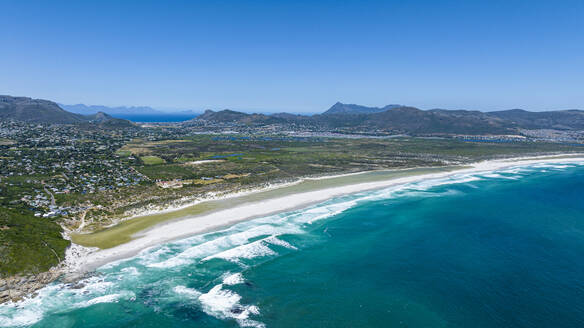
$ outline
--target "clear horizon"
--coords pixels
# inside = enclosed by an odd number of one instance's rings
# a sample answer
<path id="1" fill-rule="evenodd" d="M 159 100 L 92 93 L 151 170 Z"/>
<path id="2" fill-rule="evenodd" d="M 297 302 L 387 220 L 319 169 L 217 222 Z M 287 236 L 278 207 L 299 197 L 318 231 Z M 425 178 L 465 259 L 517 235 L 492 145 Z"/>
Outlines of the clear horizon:
<path id="1" fill-rule="evenodd" d="M 65 104 L 116 106 L 145 106 L 179 110 L 230 109 L 249 112 L 277 112 L 316 113 L 324 111 L 337 101 L 375 107 L 391 104 L 403 104 L 424 109 L 439 108 L 489 111 L 519 108 L 534 111 L 584 108 L 584 60 L 584 2 L 568 0 L 560 3 L 549 1 L 500 1 L 478 2 L 444 1 L 361 1 L 229 2 L 133 1 L 123 2 L 8 1 L 2 4 L 6 14 L 0 22 L 0 33 L 5 47 L 0 53 L 0 94 L 46 99 Z"/>

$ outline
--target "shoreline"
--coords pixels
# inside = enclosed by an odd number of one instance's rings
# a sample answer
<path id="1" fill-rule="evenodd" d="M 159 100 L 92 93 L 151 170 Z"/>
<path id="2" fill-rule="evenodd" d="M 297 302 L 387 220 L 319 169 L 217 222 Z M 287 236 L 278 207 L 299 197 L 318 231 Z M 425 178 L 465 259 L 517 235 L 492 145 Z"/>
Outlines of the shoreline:
<path id="1" fill-rule="evenodd" d="M 317 176 L 299 177 L 294 180 L 283 180 L 279 182 L 265 183 L 261 185 L 233 191 L 214 192 L 201 196 L 182 198 L 178 205 L 163 206 L 159 205 L 139 210 L 133 215 L 120 220 L 105 229 L 94 232 L 82 233 L 72 231 L 66 238 L 82 247 L 107 249 L 130 242 L 136 235 L 153 227 L 192 216 L 199 216 L 208 214 L 235 206 L 268 198 L 274 198 L 310 190 L 326 189 L 327 187 L 360 183 L 373 178 L 377 181 L 379 175 L 383 179 L 388 180 L 404 174 L 420 174 L 416 171 L 428 172 L 449 170 L 465 166 L 446 166 L 420 167 L 373 170 Z M 349 180 L 358 180 L 353 182 Z"/>
<path id="2" fill-rule="evenodd" d="M 531 165 L 541 163 L 551 163 L 559 161 L 563 163 L 584 161 L 584 154 L 577 153 L 498 159 L 472 163 L 467 166 L 447 166 L 441 167 L 441 172 L 415 174 L 368 182 L 357 182 L 343 185 L 273 197 L 239 204 L 201 214 L 174 219 L 160 223 L 134 234 L 135 239 L 111 248 L 101 249 L 84 247 L 73 243 L 67 253 L 65 264 L 69 273 L 82 274 L 92 271 L 107 263 L 131 257 L 143 250 L 157 245 L 179 239 L 220 229 L 250 219 L 293 210 L 305 207 L 337 197 L 354 193 L 390 187 L 430 179 L 443 178 L 457 174 L 471 174 L 503 169 L 510 167 Z M 382 171 L 365 171 L 326 177 L 304 178 L 294 182 L 271 186 L 265 189 L 243 192 L 247 195 L 265 194 L 291 186 L 296 186 L 305 181 L 321 181 Z M 220 201 L 227 202 L 243 195 L 239 193 L 225 195 Z M 386 171 L 397 172 L 400 169 Z M 166 208 L 165 212 L 173 211 Z"/>
<path id="3" fill-rule="evenodd" d="M 456 165 L 451 166 L 419 167 L 371 170 L 318 176 L 299 177 L 294 180 L 283 180 L 280 182 L 266 183 L 261 186 L 247 188 L 232 192 L 210 192 L 203 196 L 187 197 L 183 197 L 164 205 L 153 205 L 153 207 L 137 209 L 130 211 L 128 215 L 122 217 L 112 224 L 103 228 L 111 228 L 126 221 L 149 216 L 168 213 L 177 212 L 203 203 L 217 201 L 222 201 L 254 194 L 268 192 L 293 186 L 308 181 L 312 181 L 327 180 L 378 172 L 398 172 L 422 169 L 435 169 L 452 167 L 456 167 Z M 92 234 L 94 232 L 79 232 L 71 231 L 73 234 L 84 235 Z M 459 165 L 462 167 L 466 165 Z"/>

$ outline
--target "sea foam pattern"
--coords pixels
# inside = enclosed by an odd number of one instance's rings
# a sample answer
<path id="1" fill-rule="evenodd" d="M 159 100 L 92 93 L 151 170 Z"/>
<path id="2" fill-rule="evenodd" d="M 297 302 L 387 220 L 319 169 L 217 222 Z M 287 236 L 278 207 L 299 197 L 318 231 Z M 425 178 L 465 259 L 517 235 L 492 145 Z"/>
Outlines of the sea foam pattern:
<path id="1" fill-rule="evenodd" d="M 440 197 L 448 194 L 452 191 L 435 192 L 434 187 L 455 184 L 464 184 L 472 187 L 474 182 L 487 179 L 515 180 L 531 173 L 566 170 L 584 163 L 565 164 L 559 162 L 505 168 L 500 170 L 451 175 L 447 177 L 410 183 L 379 190 L 363 192 L 335 198 L 307 208 L 268 216 L 239 223 L 220 231 L 195 236 L 145 250 L 135 257 L 109 264 L 100 268 L 95 276 L 82 280 L 75 286 L 55 283 L 40 290 L 37 297 L 29 298 L 19 302 L 0 305 L 0 327 L 25 327 L 38 323 L 42 328 L 51 326 L 50 316 L 72 313 L 82 308 L 112 306 L 123 303 L 125 307 L 149 312 L 171 312 L 176 303 L 183 304 L 191 310 L 222 320 L 235 322 L 240 326 L 262 327 L 261 310 L 256 304 L 245 304 L 238 290 L 251 287 L 255 282 L 246 280 L 246 270 L 288 254 L 301 251 L 307 245 L 295 244 L 295 236 L 310 234 L 327 220 L 342 217 L 342 213 L 363 203 L 406 197 Z"/>

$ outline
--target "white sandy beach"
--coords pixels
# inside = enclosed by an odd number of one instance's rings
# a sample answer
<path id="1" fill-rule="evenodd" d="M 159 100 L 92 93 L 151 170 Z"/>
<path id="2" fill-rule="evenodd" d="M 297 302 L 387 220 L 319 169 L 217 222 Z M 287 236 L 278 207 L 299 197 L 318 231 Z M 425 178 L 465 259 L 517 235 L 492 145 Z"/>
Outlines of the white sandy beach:
<path id="1" fill-rule="evenodd" d="M 76 272 L 90 271 L 100 266 L 112 261 L 133 256 L 143 249 L 166 242 L 220 228 L 248 219 L 274 213 L 287 211 L 325 201 L 333 197 L 370 190 L 384 188 L 431 179 L 436 179 L 461 174 L 470 174 L 493 171 L 518 166 L 524 166 L 542 163 L 572 163 L 584 161 L 584 154 L 568 154 L 560 155 L 494 160 L 475 163 L 466 168 L 444 172 L 416 175 L 380 181 L 354 184 L 300 193 L 248 203 L 211 213 L 190 217 L 161 224 L 137 234 L 135 239 L 127 243 L 106 250 L 89 250 L 74 244 L 69 252 L 66 263 L 71 271 Z"/>

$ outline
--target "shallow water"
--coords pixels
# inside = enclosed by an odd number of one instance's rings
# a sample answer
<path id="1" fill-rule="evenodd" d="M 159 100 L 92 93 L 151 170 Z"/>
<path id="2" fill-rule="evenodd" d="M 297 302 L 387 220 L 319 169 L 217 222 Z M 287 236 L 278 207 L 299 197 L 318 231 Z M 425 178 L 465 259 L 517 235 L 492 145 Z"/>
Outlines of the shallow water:
<path id="1" fill-rule="evenodd" d="M 308 208 L 243 222 L 225 230 L 192 237 L 146 250 L 138 256 L 100 268 L 97 275 L 86 280 L 81 288 L 75 289 L 56 283 L 42 290 L 38 297 L 20 303 L 0 305 L 0 326 L 65 327 L 235 327 L 240 326 L 297 327 L 576 327 L 584 325 L 584 217 L 584 165 L 545 164 L 490 172 L 455 176 L 340 197 Z"/>

